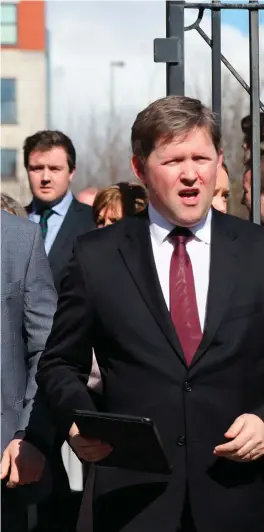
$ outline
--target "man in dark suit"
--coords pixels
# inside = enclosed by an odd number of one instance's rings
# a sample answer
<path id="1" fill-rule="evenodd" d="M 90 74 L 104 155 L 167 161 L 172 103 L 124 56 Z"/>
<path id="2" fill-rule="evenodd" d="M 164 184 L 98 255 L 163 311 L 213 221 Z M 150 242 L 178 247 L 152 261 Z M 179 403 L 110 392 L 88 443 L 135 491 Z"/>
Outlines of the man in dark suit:
<path id="1" fill-rule="evenodd" d="M 147 212 L 79 238 L 75 248 L 68 276 L 64 281 L 51 334 L 39 363 L 37 378 L 40 388 L 47 397 L 65 437 L 70 434 L 71 444 L 81 459 L 96 463 L 112 452 L 109 443 L 82 438 L 73 422 L 73 409 L 94 409 L 86 384 L 92 363 L 89 346 L 94 346 L 97 362 L 102 371 L 104 409 L 109 412 L 148 417 L 154 421 L 160 433 L 167 454 L 174 467 L 170 475 L 158 475 L 96 466 L 93 499 L 93 532 L 194 532 L 262 532 L 264 519 L 264 277 L 264 234 L 262 228 L 211 209 L 217 172 L 222 163 L 221 135 L 213 114 L 198 101 L 185 97 L 170 96 L 155 102 L 139 114 L 132 128 L 132 165 L 135 173 L 148 187 L 150 204 Z"/>
<path id="2" fill-rule="evenodd" d="M 31 190 L 33 197 L 32 203 L 26 208 L 29 218 L 40 225 L 46 251 L 53 276 L 55 287 L 59 293 L 61 281 L 67 270 L 73 247 L 73 243 L 76 237 L 89 231 L 95 227 L 92 218 L 92 210 L 90 206 L 82 204 L 74 198 L 69 188 L 76 169 L 76 151 L 70 138 L 60 131 L 43 130 L 25 139 L 24 146 L 24 165 L 27 171 Z M 68 479 L 61 456 L 61 441 L 58 439 L 51 454 L 54 485 L 53 495 L 40 511 L 39 520 L 43 530 L 48 526 L 50 531 L 69 530 L 76 528 L 69 523 L 71 518 L 74 522 L 73 511 L 71 516 L 66 512 L 69 507 L 67 499 L 72 499 Z M 78 497 L 76 493 L 76 502 L 78 507 Z"/>
<path id="3" fill-rule="evenodd" d="M 25 430 L 30 420 L 37 387 L 35 377 L 38 361 L 51 328 L 54 313 L 56 308 L 57 296 L 54 286 L 39 227 L 19 216 L 14 216 L 1 210 L 1 380 L 1 455 L 2 529 L 6 532 L 27 532 L 26 516 L 27 512 L 27 502 L 35 502 L 43 487 L 35 484 L 42 476 L 45 460 L 44 455 L 34 446 L 25 440 Z M 35 437 L 41 431 L 46 419 L 40 418 L 38 408 L 35 418 L 37 423 L 31 423 L 31 431 Z M 34 485 L 15 489 L 18 483 Z"/>
<path id="4" fill-rule="evenodd" d="M 76 152 L 71 140 L 64 133 L 57 131 L 40 131 L 24 140 L 24 164 L 27 171 L 33 199 L 32 203 L 26 208 L 30 219 L 40 224 L 56 288 L 59 290 L 61 280 L 65 273 L 72 251 L 73 243 L 76 237 L 93 229 L 92 210 L 90 206 L 81 203 L 74 198 L 69 188 L 76 169 Z"/>

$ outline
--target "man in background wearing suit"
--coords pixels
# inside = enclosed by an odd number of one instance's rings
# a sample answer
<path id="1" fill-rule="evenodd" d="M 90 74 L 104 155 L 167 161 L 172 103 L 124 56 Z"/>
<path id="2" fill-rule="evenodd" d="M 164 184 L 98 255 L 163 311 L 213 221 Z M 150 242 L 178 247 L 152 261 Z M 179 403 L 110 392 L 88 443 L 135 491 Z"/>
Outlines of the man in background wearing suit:
<path id="1" fill-rule="evenodd" d="M 102 375 L 104 410 L 110 412 L 151 418 L 156 424 L 173 470 L 169 476 L 96 466 L 93 499 L 93 532 L 100 532 L 262 532 L 264 520 L 264 235 L 262 227 L 211 209 L 217 173 L 222 164 L 221 136 L 214 114 L 198 100 L 185 97 L 169 96 L 153 103 L 139 114 L 132 128 L 132 164 L 135 174 L 147 185 L 150 204 L 146 212 L 81 237 L 77 241 L 68 275 L 64 280 L 51 334 L 39 363 L 37 382 L 48 399 L 62 433 L 70 436 L 71 444 L 81 459 L 97 463 L 112 451 L 108 443 L 82 438 L 73 420 L 73 409 L 93 410 L 94 406 L 86 385 L 92 362 L 89 346 L 94 346 L 96 358 Z"/>
<path id="2" fill-rule="evenodd" d="M 90 206 L 81 203 L 74 198 L 69 188 L 76 169 L 76 154 L 75 149 L 69 137 L 58 131 L 49 131 L 44 130 L 26 138 L 24 145 L 24 164 L 27 171 L 31 190 L 33 197 L 33 201 L 27 208 L 29 219 L 40 224 L 41 229 L 54 280 L 55 287 L 59 290 L 61 280 L 65 273 L 72 251 L 73 243 L 76 237 L 93 229 L 92 210 Z"/>
<path id="3" fill-rule="evenodd" d="M 66 272 L 71 255 L 74 241 L 77 236 L 87 232 L 94 228 L 91 207 L 79 202 L 72 194 L 69 188 L 76 169 L 76 151 L 70 138 L 60 131 L 44 130 L 26 138 L 24 145 L 24 165 L 27 171 L 30 186 L 33 197 L 32 203 L 26 208 L 29 218 L 40 225 L 45 246 L 54 280 L 55 287 L 59 293 L 61 281 Z M 57 532 L 75 529 L 75 524 L 71 525 L 70 520 L 75 521 L 73 510 L 69 516 L 68 510 L 73 505 L 73 501 L 68 480 L 61 456 L 61 443 L 58 439 L 51 454 L 54 485 L 54 493 L 39 510 L 40 532 L 48 526 L 50 532 Z M 79 505 L 78 496 L 76 492 L 76 505 Z M 70 497 L 71 505 L 66 502 Z"/>
<path id="4" fill-rule="evenodd" d="M 51 328 L 54 313 L 56 308 L 57 296 L 54 286 L 39 227 L 20 216 L 15 216 L 1 210 L 1 407 L 2 411 L 1 426 L 1 438 L 2 522 L 2 531 L 7 532 L 26 532 L 27 496 L 30 488 L 16 488 L 17 484 L 28 484 L 37 482 L 41 478 L 45 463 L 44 455 L 33 445 L 24 439 L 25 431 L 30 418 L 37 386 L 35 380 L 35 375 L 40 354 L 44 347 Z M 39 418 L 37 433 L 46 421 Z M 35 483 L 31 495 L 36 491 Z"/>

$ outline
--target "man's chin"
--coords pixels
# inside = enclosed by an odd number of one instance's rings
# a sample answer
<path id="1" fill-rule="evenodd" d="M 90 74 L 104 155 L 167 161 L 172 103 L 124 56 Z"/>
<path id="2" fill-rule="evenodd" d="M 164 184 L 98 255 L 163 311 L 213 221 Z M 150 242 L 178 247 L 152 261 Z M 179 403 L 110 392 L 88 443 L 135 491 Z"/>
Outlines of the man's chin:
<path id="1" fill-rule="evenodd" d="M 54 195 L 53 194 L 45 193 L 41 193 L 37 198 L 40 202 L 45 203 L 51 203 L 55 201 Z"/>
<path id="2" fill-rule="evenodd" d="M 196 225 L 200 223 L 207 215 L 209 208 L 205 211 L 200 208 L 194 207 L 195 208 L 189 207 L 183 210 L 182 210 L 177 213 L 175 213 L 174 220 L 175 218 L 175 223 L 184 227 L 191 227 Z"/>

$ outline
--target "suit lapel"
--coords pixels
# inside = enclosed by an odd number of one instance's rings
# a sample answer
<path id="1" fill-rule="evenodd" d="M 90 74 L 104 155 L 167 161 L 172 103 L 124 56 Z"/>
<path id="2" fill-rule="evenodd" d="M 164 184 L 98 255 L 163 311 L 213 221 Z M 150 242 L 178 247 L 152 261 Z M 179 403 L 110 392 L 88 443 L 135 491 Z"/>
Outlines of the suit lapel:
<path id="1" fill-rule="evenodd" d="M 119 250 L 126 265 L 145 302 L 149 308 L 156 321 L 173 348 L 185 364 L 185 358 L 167 307 L 162 291 L 159 280 L 153 255 L 149 229 L 149 221 L 145 210 L 145 213 L 133 218 L 127 220 L 127 229 L 125 237 L 120 246 Z"/>
<path id="2" fill-rule="evenodd" d="M 236 277 L 236 270 L 238 266 L 237 260 L 238 244 L 237 234 L 230 230 L 229 221 L 229 217 L 213 210 L 211 248 L 211 255 L 206 317 L 203 337 L 200 345 L 192 361 L 192 367 L 206 352 L 212 342 L 231 299 Z"/>

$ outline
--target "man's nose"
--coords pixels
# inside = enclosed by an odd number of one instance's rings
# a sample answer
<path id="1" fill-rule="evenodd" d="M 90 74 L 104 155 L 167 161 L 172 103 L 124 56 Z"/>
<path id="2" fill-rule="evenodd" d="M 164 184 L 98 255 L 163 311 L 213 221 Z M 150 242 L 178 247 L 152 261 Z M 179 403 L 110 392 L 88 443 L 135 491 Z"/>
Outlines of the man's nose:
<path id="1" fill-rule="evenodd" d="M 182 173 L 181 180 L 182 184 L 186 186 L 193 186 L 197 179 L 197 177 L 196 173 L 187 173 L 189 174 L 184 173 L 183 175 Z"/>
<path id="2" fill-rule="evenodd" d="M 50 175 L 49 175 L 50 173 L 48 168 L 44 168 L 42 174 L 42 182 L 49 182 L 50 180 Z"/>
<path id="3" fill-rule="evenodd" d="M 188 163 L 186 162 L 182 169 L 182 173 L 181 177 L 182 181 L 186 181 L 188 185 L 193 183 L 197 178 L 197 173 L 195 165 L 190 162 L 191 163 Z"/>

